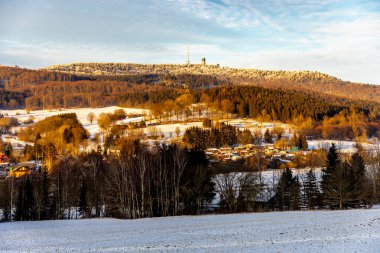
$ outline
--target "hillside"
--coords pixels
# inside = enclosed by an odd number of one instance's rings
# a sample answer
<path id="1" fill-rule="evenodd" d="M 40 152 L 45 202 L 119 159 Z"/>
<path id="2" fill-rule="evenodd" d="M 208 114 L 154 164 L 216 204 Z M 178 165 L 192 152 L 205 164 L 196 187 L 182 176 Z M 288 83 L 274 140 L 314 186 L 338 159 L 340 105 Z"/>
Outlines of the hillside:
<path id="1" fill-rule="evenodd" d="M 288 89 L 310 91 L 344 97 L 354 99 L 361 99 L 380 102 L 380 86 L 347 82 L 320 72 L 310 71 L 275 71 L 252 69 L 239 69 L 227 67 L 220 67 L 216 65 L 208 65 L 192 64 L 188 65 L 180 64 L 142 64 L 120 63 L 72 63 L 74 64 L 55 65 L 45 68 L 44 70 L 68 73 L 77 75 L 112 76 L 135 75 L 146 75 L 150 74 L 159 75 L 182 75 L 186 74 L 195 75 L 203 75 L 212 76 L 224 82 L 230 82 L 236 85 L 254 85 L 275 88 L 283 88 Z"/>
<path id="2" fill-rule="evenodd" d="M 11 222 L 2 224 L 0 251 L 5 252 L 34 252 L 141 252 L 149 251 L 158 252 L 378 252 L 380 245 L 379 220 L 380 208 L 369 210 L 329 211 L 281 212 L 246 214 L 193 216 L 188 216 L 134 220 L 125 220 L 105 219 L 26 222 Z"/>

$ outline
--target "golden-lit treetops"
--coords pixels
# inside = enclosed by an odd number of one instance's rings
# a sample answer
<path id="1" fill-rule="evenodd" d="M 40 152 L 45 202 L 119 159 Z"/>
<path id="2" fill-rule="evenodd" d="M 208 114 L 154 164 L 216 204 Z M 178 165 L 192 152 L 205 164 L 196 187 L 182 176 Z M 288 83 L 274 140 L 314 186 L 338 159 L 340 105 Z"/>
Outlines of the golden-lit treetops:
<path id="1" fill-rule="evenodd" d="M 355 99 L 360 99 L 380 102 L 380 86 L 347 82 L 326 74 L 314 71 L 281 71 L 250 69 L 241 69 L 226 67 L 220 67 L 216 65 L 211 65 L 191 64 L 187 65 L 183 64 L 143 64 L 121 63 L 75 63 L 63 65 L 55 65 L 42 69 L 59 73 L 65 73 L 71 75 L 111 76 L 138 75 L 187 75 L 210 76 L 216 78 L 224 85 L 232 84 L 237 85 L 250 85 L 308 91 Z"/>
<path id="2" fill-rule="evenodd" d="M 49 117 L 43 120 L 39 121 L 33 125 L 26 128 L 20 130 L 18 134 L 19 139 L 24 141 L 37 143 L 43 146 L 47 145 L 50 143 L 52 143 L 58 151 L 66 148 L 68 144 L 74 148 L 77 148 L 81 142 L 89 137 L 89 133 L 85 130 L 80 122 L 79 122 L 75 113 L 68 114 L 63 114 Z"/>
<path id="3" fill-rule="evenodd" d="M 180 74 L 207 75 L 225 76 L 232 78 L 236 77 L 247 78 L 257 78 L 270 80 L 275 79 L 284 78 L 295 81 L 307 81 L 312 80 L 335 81 L 340 79 L 318 72 L 312 71 L 278 71 L 249 69 L 239 69 L 227 67 L 218 67 L 217 65 L 183 64 L 144 64 L 122 63 L 71 63 L 73 64 L 53 65 L 43 69 L 62 72 L 64 73 L 79 74 L 108 75 L 126 75 L 149 74 L 171 74 L 175 75 Z"/>

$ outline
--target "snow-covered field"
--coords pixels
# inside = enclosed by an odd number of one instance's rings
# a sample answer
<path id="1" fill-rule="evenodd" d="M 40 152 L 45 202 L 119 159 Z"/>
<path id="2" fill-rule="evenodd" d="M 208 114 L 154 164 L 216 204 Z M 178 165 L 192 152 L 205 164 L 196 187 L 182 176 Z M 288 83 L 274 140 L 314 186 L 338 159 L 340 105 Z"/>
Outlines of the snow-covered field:
<path id="1" fill-rule="evenodd" d="M 17 118 L 21 122 L 28 120 L 31 116 L 36 122 L 51 116 L 67 113 L 76 113 L 78 119 L 89 132 L 93 136 L 100 131 L 96 118 L 92 124 L 88 121 L 87 116 L 90 112 L 93 112 L 97 118 L 101 113 L 111 113 L 118 109 L 123 109 L 127 114 L 143 114 L 148 115 L 150 111 L 146 109 L 130 108 L 126 108 L 115 106 L 109 106 L 111 107 L 93 108 L 74 108 L 70 109 L 48 110 L 37 110 L 29 112 L 29 113 L 25 110 L 0 110 L 0 114 L 3 114 L 8 116 Z M 137 122 L 141 121 L 144 117 L 131 117 L 133 118 L 127 118 L 119 123 Z M 19 126 L 12 130 L 18 131 Z M 14 144 L 14 141 L 11 141 L 12 145 Z"/>
<path id="2" fill-rule="evenodd" d="M 357 150 L 356 149 L 357 142 L 353 141 L 349 141 L 329 140 L 309 140 L 308 143 L 308 148 L 311 149 L 327 149 L 334 143 L 339 151 L 339 152 L 346 153 L 353 153 Z M 371 150 L 373 151 L 380 148 L 379 144 L 363 143 L 359 143 L 367 150 Z"/>
<path id="3" fill-rule="evenodd" d="M 380 209 L 368 209 L 366 210 L 330 211 L 282 212 L 223 215 L 190 216 L 133 220 L 98 219 L 90 220 L 78 220 L 0 223 L 0 252 L 143 252 L 147 251 L 156 252 L 337 252 L 379 252 L 380 246 Z"/>
<path id="4" fill-rule="evenodd" d="M 36 110 L 29 113 L 25 110 L 0 110 L 0 113 L 15 117 L 21 121 L 21 122 L 27 120 L 30 116 L 34 117 L 35 121 L 41 120 L 47 117 L 61 114 L 66 113 L 76 113 L 79 120 L 83 123 L 89 123 L 87 119 L 87 115 L 92 111 L 97 117 L 101 113 L 111 113 L 115 111 L 113 110 L 120 109 L 124 109 L 127 114 L 133 114 L 142 113 L 149 114 L 149 110 L 144 109 L 130 108 L 126 108 L 115 106 L 109 106 L 111 107 L 93 108 L 79 108 L 52 110 Z"/>

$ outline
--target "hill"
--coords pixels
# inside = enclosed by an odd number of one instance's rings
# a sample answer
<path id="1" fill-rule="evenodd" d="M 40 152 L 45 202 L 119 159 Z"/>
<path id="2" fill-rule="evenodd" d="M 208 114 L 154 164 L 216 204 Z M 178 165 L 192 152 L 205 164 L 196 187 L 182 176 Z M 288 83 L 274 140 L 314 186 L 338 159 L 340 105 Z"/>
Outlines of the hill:
<path id="1" fill-rule="evenodd" d="M 220 67 L 217 65 L 208 65 L 192 64 L 188 65 L 180 64 L 142 64 L 120 63 L 72 63 L 74 64 L 54 65 L 46 68 L 42 70 L 61 72 L 78 75 L 103 76 L 144 75 L 156 75 L 160 76 L 171 75 L 200 75 L 213 76 L 223 83 L 231 83 L 235 85 L 249 85 L 262 86 L 272 88 L 279 88 L 308 91 L 354 99 L 359 99 L 380 102 L 380 86 L 348 82 L 319 72 L 311 71 L 275 71 L 252 69 L 239 69 L 227 67 Z"/>

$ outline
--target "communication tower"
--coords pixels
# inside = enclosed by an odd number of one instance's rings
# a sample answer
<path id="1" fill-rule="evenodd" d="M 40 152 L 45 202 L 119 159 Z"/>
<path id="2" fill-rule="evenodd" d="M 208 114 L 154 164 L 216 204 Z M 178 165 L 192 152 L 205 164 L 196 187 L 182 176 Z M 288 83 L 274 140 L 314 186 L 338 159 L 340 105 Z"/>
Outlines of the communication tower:
<path id="1" fill-rule="evenodd" d="M 187 45 L 186 52 L 186 64 L 189 65 L 190 63 L 189 49 L 189 45 Z"/>

